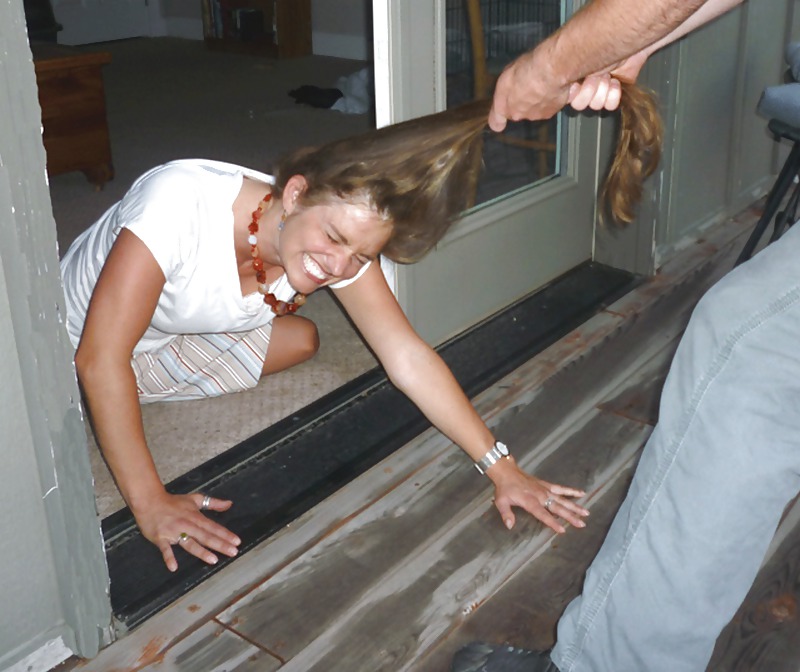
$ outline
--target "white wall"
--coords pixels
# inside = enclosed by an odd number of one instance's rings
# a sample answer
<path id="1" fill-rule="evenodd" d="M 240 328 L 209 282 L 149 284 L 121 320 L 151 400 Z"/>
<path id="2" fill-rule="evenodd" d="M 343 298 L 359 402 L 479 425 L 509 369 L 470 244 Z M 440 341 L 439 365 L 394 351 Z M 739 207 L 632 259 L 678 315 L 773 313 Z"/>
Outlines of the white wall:
<path id="1" fill-rule="evenodd" d="M 361 60 L 371 60 L 372 54 L 371 0 L 338 0 L 334 3 L 330 0 L 312 0 L 312 20 L 313 54 Z"/>
<path id="2" fill-rule="evenodd" d="M 167 36 L 199 40 L 203 40 L 203 30 L 200 0 L 149 0 L 150 36 Z"/>
<path id="3" fill-rule="evenodd" d="M 57 38 L 60 43 L 70 45 L 85 44 L 141 36 L 166 36 L 203 40 L 201 8 L 200 0 L 125 0 L 51 0 L 56 17 L 64 27 Z M 359 60 L 372 60 L 371 0 L 312 0 L 312 38 L 314 54 Z"/>

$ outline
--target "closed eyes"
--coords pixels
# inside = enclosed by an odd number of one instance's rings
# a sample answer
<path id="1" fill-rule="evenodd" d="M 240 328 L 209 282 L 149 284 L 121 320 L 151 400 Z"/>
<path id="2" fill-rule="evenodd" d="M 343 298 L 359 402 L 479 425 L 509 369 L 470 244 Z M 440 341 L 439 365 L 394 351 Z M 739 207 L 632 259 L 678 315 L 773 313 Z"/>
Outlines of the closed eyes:
<path id="1" fill-rule="evenodd" d="M 335 235 L 331 232 L 326 232 L 327 237 L 333 244 L 341 246 L 342 245 L 347 245 L 347 241 L 343 238 L 339 236 Z M 371 258 L 364 255 L 351 255 L 351 259 L 355 260 L 358 265 L 363 266 L 371 260 Z"/>

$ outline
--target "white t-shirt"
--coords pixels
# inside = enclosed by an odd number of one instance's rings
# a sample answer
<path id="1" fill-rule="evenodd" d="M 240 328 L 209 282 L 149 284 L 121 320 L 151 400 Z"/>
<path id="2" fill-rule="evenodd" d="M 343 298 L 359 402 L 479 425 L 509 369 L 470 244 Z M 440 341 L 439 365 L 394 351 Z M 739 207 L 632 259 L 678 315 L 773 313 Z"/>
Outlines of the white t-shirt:
<path id="1" fill-rule="evenodd" d="M 61 269 L 67 304 L 67 331 L 76 348 L 82 332 L 91 295 L 108 253 L 122 228 L 127 228 L 145 243 L 164 273 L 166 281 L 150 325 L 134 349 L 134 354 L 157 351 L 179 334 L 234 332 L 248 331 L 263 326 L 272 320 L 274 314 L 258 292 L 242 297 L 234 244 L 232 205 L 240 190 L 244 176 L 272 184 L 272 176 L 236 165 L 207 160 L 179 160 L 156 167 L 139 178 L 120 201 L 109 209 L 95 224 L 75 240 L 61 261 Z M 284 274 L 271 285 L 270 290 L 279 300 L 289 301 L 296 293 Z M 366 265 L 355 278 L 332 285 L 336 289 L 355 281 L 366 269 Z"/>

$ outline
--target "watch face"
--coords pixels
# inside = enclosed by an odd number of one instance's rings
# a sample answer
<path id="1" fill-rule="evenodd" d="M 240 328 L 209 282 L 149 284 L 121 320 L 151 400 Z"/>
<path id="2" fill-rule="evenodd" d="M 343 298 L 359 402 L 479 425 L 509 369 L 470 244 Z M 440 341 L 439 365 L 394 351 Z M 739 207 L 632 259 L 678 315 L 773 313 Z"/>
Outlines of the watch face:
<path id="1" fill-rule="evenodd" d="M 495 445 L 495 446 L 499 453 L 503 456 L 507 456 L 509 455 L 509 451 L 506 445 L 498 441 L 497 441 Z"/>

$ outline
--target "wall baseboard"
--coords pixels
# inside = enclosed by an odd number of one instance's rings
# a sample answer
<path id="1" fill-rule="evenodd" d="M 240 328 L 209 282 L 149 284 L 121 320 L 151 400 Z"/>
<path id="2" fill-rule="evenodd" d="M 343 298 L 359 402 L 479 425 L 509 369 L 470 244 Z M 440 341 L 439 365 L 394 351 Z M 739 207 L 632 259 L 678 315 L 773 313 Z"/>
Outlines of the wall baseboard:
<path id="1" fill-rule="evenodd" d="M 58 637 L 49 641 L 38 649 L 30 654 L 28 656 L 7 668 L 2 668 L 8 672 L 46 672 L 63 662 L 72 656 L 73 652 L 66 645 L 62 637 Z M 0 665 L 3 663 L 0 659 Z"/>

